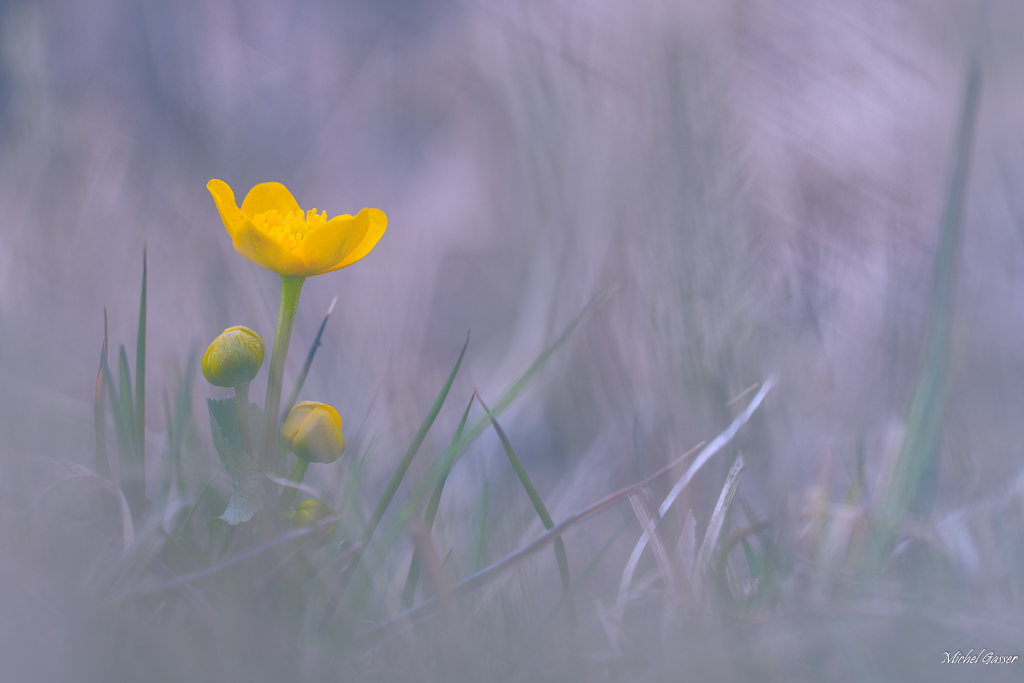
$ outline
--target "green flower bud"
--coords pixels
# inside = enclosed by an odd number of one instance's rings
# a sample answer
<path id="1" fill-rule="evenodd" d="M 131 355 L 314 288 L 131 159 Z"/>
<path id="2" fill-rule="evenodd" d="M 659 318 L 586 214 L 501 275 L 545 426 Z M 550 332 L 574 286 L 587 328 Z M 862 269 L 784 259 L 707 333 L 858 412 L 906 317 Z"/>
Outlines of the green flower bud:
<path id="1" fill-rule="evenodd" d="M 345 447 L 345 440 L 341 432 L 342 420 L 337 411 L 331 406 L 319 402 L 305 401 L 297 404 L 293 407 L 281 429 L 281 436 L 289 445 L 292 452 L 298 457 L 308 462 L 332 463 L 339 458 Z"/>
<path id="2" fill-rule="evenodd" d="M 330 504 L 318 499 L 305 499 L 299 503 L 294 511 L 285 513 L 285 517 L 295 529 L 313 526 L 328 518 L 336 516 L 336 512 Z M 318 547 L 325 545 L 334 537 L 337 527 L 337 521 L 328 525 L 323 526 L 312 532 L 307 537 Z"/>
<path id="3" fill-rule="evenodd" d="M 203 356 L 201 365 L 203 373 L 209 382 L 216 386 L 231 388 L 249 383 L 256 375 L 261 367 L 264 357 L 264 348 L 263 341 L 257 333 L 243 326 L 234 326 L 225 330 L 209 346 Z"/>

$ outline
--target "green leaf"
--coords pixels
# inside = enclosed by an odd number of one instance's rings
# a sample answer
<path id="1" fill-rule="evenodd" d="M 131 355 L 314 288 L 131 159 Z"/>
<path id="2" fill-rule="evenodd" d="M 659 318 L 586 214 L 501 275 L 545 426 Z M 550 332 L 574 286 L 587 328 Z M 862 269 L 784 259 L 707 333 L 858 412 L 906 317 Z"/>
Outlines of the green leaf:
<path id="1" fill-rule="evenodd" d="M 233 526 L 249 520 L 263 507 L 264 489 L 262 474 L 254 461 L 239 449 L 237 417 L 233 399 L 214 400 L 209 398 L 208 403 L 213 443 L 231 478 L 232 486 L 232 493 L 224 513 L 218 518 Z"/>
<path id="2" fill-rule="evenodd" d="M 231 398 L 207 400 L 211 423 L 211 431 L 217 428 L 222 439 L 236 447 L 240 447 L 240 436 L 235 399 Z M 217 443 L 217 437 L 214 435 L 214 444 L 223 461 L 224 456 Z"/>

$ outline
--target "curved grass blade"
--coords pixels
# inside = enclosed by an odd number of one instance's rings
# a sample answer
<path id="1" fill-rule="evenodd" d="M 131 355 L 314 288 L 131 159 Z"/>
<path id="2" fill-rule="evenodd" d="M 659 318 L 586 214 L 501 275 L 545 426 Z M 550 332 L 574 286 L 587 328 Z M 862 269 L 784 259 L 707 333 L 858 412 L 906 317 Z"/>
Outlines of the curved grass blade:
<path id="1" fill-rule="evenodd" d="M 595 295 L 583 308 L 556 339 L 542 351 L 522 375 L 515 380 L 501 395 L 493 404 L 492 412 L 494 416 L 500 416 L 526 388 L 545 366 L 555 352 L 568 340 L 572 333 L 593 309 L 608 298 L 609 292 L 605 290 Z M 466 431 L 457 452 L 456 459 L 487 427 L 490 423 L 490 419 L 486 416 L 480 416 Z"/>
<path id="2" fill-rule="evenodd" d="M 513 449 L 510 442 L 497 420 L 480 396 L 476 394 L 477 399 L 485 411 L 502 443 L 511 464 L 528 495 L 534 508 L 546 529 L 550 531 L 554 527 L 554 523 L 545 505 Z M 571 587 L 568 563 L 563 541 L 559 536 L 554 543 L 557 565 L 565 593 L 569 593 Z"/>
<path id="3" fill-rule="evenodd" d="M 518 397 L 540 372 L 554 353 L 568 340 L 572 333 L 593 309 L 608 298 L 610 291 L 606 289 L 594 296 L 583 308 L 556 339 L 544 349 L 523 373 L 511 384 L 505 390 L 494 404 L 493 413 L 498 416 Z M 435 481 L 440 472 L 440 461 L 434 466 L 427 478 L 415 490 L 389 531 L 387 539 L 389 543 L 398 538 L 427 493 L 430 481 Z M 471 424 L 464 432 L 461 441 L 456 449 L 455 462 L 459 459 L 469 446 L 488 426 L 489 420 L 486 416 L 482 416 Z M 343 595 L 351 576 L 345 576 L 339 591 L 330 601 L 320 622 L 320 629 L 325 630 L 332 620 L 338 604 L 338 598 Z"/>
<path id="4" fill-rule="evenodd" d="M 314 357 L 317 350 L 321 344 L 321 338 L 328 320 L 335 307 L 338 298 L 335 295 L 320 325 L 318 332 L 312 345 L 297 379 L 296 383 L 285 404 L 280 417 L 280 421 L 285 421 L 289 413 L 296 403 L 299 394 L 306 379 Z"/>
<path id="5" fill-rule="evenodd" d="M 492 408 L 492 412 L 496 417 L 515 400 L 543 368 L 549 358 L 568 338 L 570 334 L 585 317 L 589 310 L 607 298 L 607 291 L 594 296 L 557 339 L 549 345 L 513 383 L 506 388 Z M 434 462 L 425 478 L 413 488 L 413 493 L 403 506 L 395 521 L 389 529 L 385 547 L 396 541 L 404 532 L 407 525 L 428 495 L 431 485 L 440 478 L 442 461 Z M 468 447 L 482 432 L 489 425 L 490 419 L 485 415 L 474 421 L 464 432 L 461 440 L 456 449 L 453 464 L 462 456 Z"/>
<path id="6" fill-rule="evenodd" d="M 708 525 L 693 570 L 692 583 L 694 596 L 700 599 L 702 586 L 712 568 L 712 561 L 718 548 L 728 509 L 737 490 L 744 465 L 742 455 L 738 455 L 728 474 Z"/>
<path id="7" fill-rule="evenodd" d="M 669 493 L 663 500 L 658 509 L 658 518 L 663 518 L 682 491 L 705 464 L 736 436 L 739 430 L 751 417 L 775 383 L 775 376 L 769 376 L 744 411 L 737 416 L 730 425 L 704 448 L 680 479 L 676 481 Z M 641 556 L 649 540 L 645 531 L 638 540 L 623 571 L 620 583 L 620 595 L 624 594 L 628 589 Z"/>
<path id="8" fill-rule="evenodd" d="M 573 527 L 605 511 L 665 475 L 706 445 L 702 442 L 647 478 L 610 494 L 581 511 L 572 515 L 550 529 L 530 543 L 495 563 L 465 579 L 451 588 L 450 594 L 454 597 L 466 595 L 487 584 L 501 574 L 541 551 Z M 429 614 L 436 606 L 435 599 L 430 599 L 365 632 L 362 637 L 364 641 L 371 642 L 388 635 L 399 625 L 407 625 Z"/>
<path id="9" fill-rule="evenodd" d="M 441 462 L 441 472 L 425 513 L 423 527 L 429 533 L 435 520 L 442 492 L 455 457 L 456 449 L 461 438 L 476 391 L 474 391 L 461 418 L 452 441 Z M 411 606 L 419 576 L 420 568 L 419 551 L 415 550 L 403 592 L 403 601 L 406 606 Z"/>
<path id="10" fill-rule="evenodd" d="M 340 595 L 332 597 L 322 623 L 324 626 L 331 620 L 339 598 L 344 592 L 361 558 L 363 553 L 398 489 L 414 457 L 441 409 L 464 357 L 469 341 L 469 334 L 450 374 L 430 410 L 413 439 L 372 514 L 358 544 L 360 550 L 353 555 L 342 576 Z"/>

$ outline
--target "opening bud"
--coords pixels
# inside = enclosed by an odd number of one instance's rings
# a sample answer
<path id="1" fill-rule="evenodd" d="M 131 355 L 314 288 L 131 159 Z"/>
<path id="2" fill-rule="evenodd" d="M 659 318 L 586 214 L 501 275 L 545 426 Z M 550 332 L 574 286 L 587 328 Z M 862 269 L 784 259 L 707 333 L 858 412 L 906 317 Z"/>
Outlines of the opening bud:
<path id="1" fill-rule="evenodd" d="M 234 326 L 223 331 L 209 346 L 203 356 L 201 364 L 203 373 L 209 382 L 216 386 L 231 388 L 247 384 L 255 377 L 262 365 L 264 358 L 264 348 L 263 341 L 257 333 L 243 326 Z"/>
<path id="2" fill-rule="evenodd" d="M 341 431 L 342 421 L 337 411 L 329 405 L 312 401 L 305 401 L 294 405 L 280 431 L 282 437 L 296 456 L 307 462 L 332 463 L 339 458 L 345 447 L 345 440 Z"/>
<path id="3" fill-rule="evenodd" d="M 333 507 L 327 502 L 317 499 L 305 499 L 296 506 L 295 510 L 284 514 L 284 519 L 288 521 L 293 529 L 316 526 L 323 520 L 336 517 L 336 513 Z M 334 536 L 337 528 L 337 521 L 322 526 L 309 534 L 306 538 L 310 539 L 317 548 L 330 542 Z"/>

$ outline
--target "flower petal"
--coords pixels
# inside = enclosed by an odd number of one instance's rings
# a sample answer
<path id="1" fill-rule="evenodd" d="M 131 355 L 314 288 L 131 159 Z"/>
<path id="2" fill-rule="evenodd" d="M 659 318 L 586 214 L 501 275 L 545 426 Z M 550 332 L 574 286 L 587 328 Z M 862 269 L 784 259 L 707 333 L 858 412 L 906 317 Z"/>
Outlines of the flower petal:
<path id="1" fill-rule="evenodd" d="M 298 456 L 310 462 L 331 463 L 337 460 L 345 448 L 345 440 L 340 428 L 329 411 L 322 409 L 328 406 L 321 406 L 311 411 L 306 417 L 290 444 L 293 452 Z"/>
<path id="2" fill-rule="evenodd" d="M 354 217 L 347 214 L 333 218 L 323 227 L 309 234 L 294 252 L 307 263 L 307 275 L 321 274 L 334 271 L 354 263 L 371 251 L 385 231 L 387 223 L 386 215 L 378 209 L 364 208 Z"/>
<path id="3" fill-rule="evenodd" d="M 293 252 L 286 249 L 277 241 L 254 226 L 248 218 L 244 218 L 240 228 L 232 235 L 234 248 L 239 253 L 260 266 L 283 275 L 304 275 L 306 268 L 304 264 Z"/>
<path id="4" fill-rule="evenodd" d="M 290 192 L 283 184 L 275 182 L 266 182 L 254 186 L 246 196 L 241 207 L 242 214 L 251 217 L 275 208 L 283 215 L 292 210 L 299 214 L 302 210 Z"/>
<path id="5" fill-rule="evenodd" d="M 233 191 L 227 183 L 218 179 L 212 179 L 208 182 L 207 187 L 213 197 L 223 222 L 230 235 L 234 236 L 244 221 L 244 217 L 237 206 Z"/>

